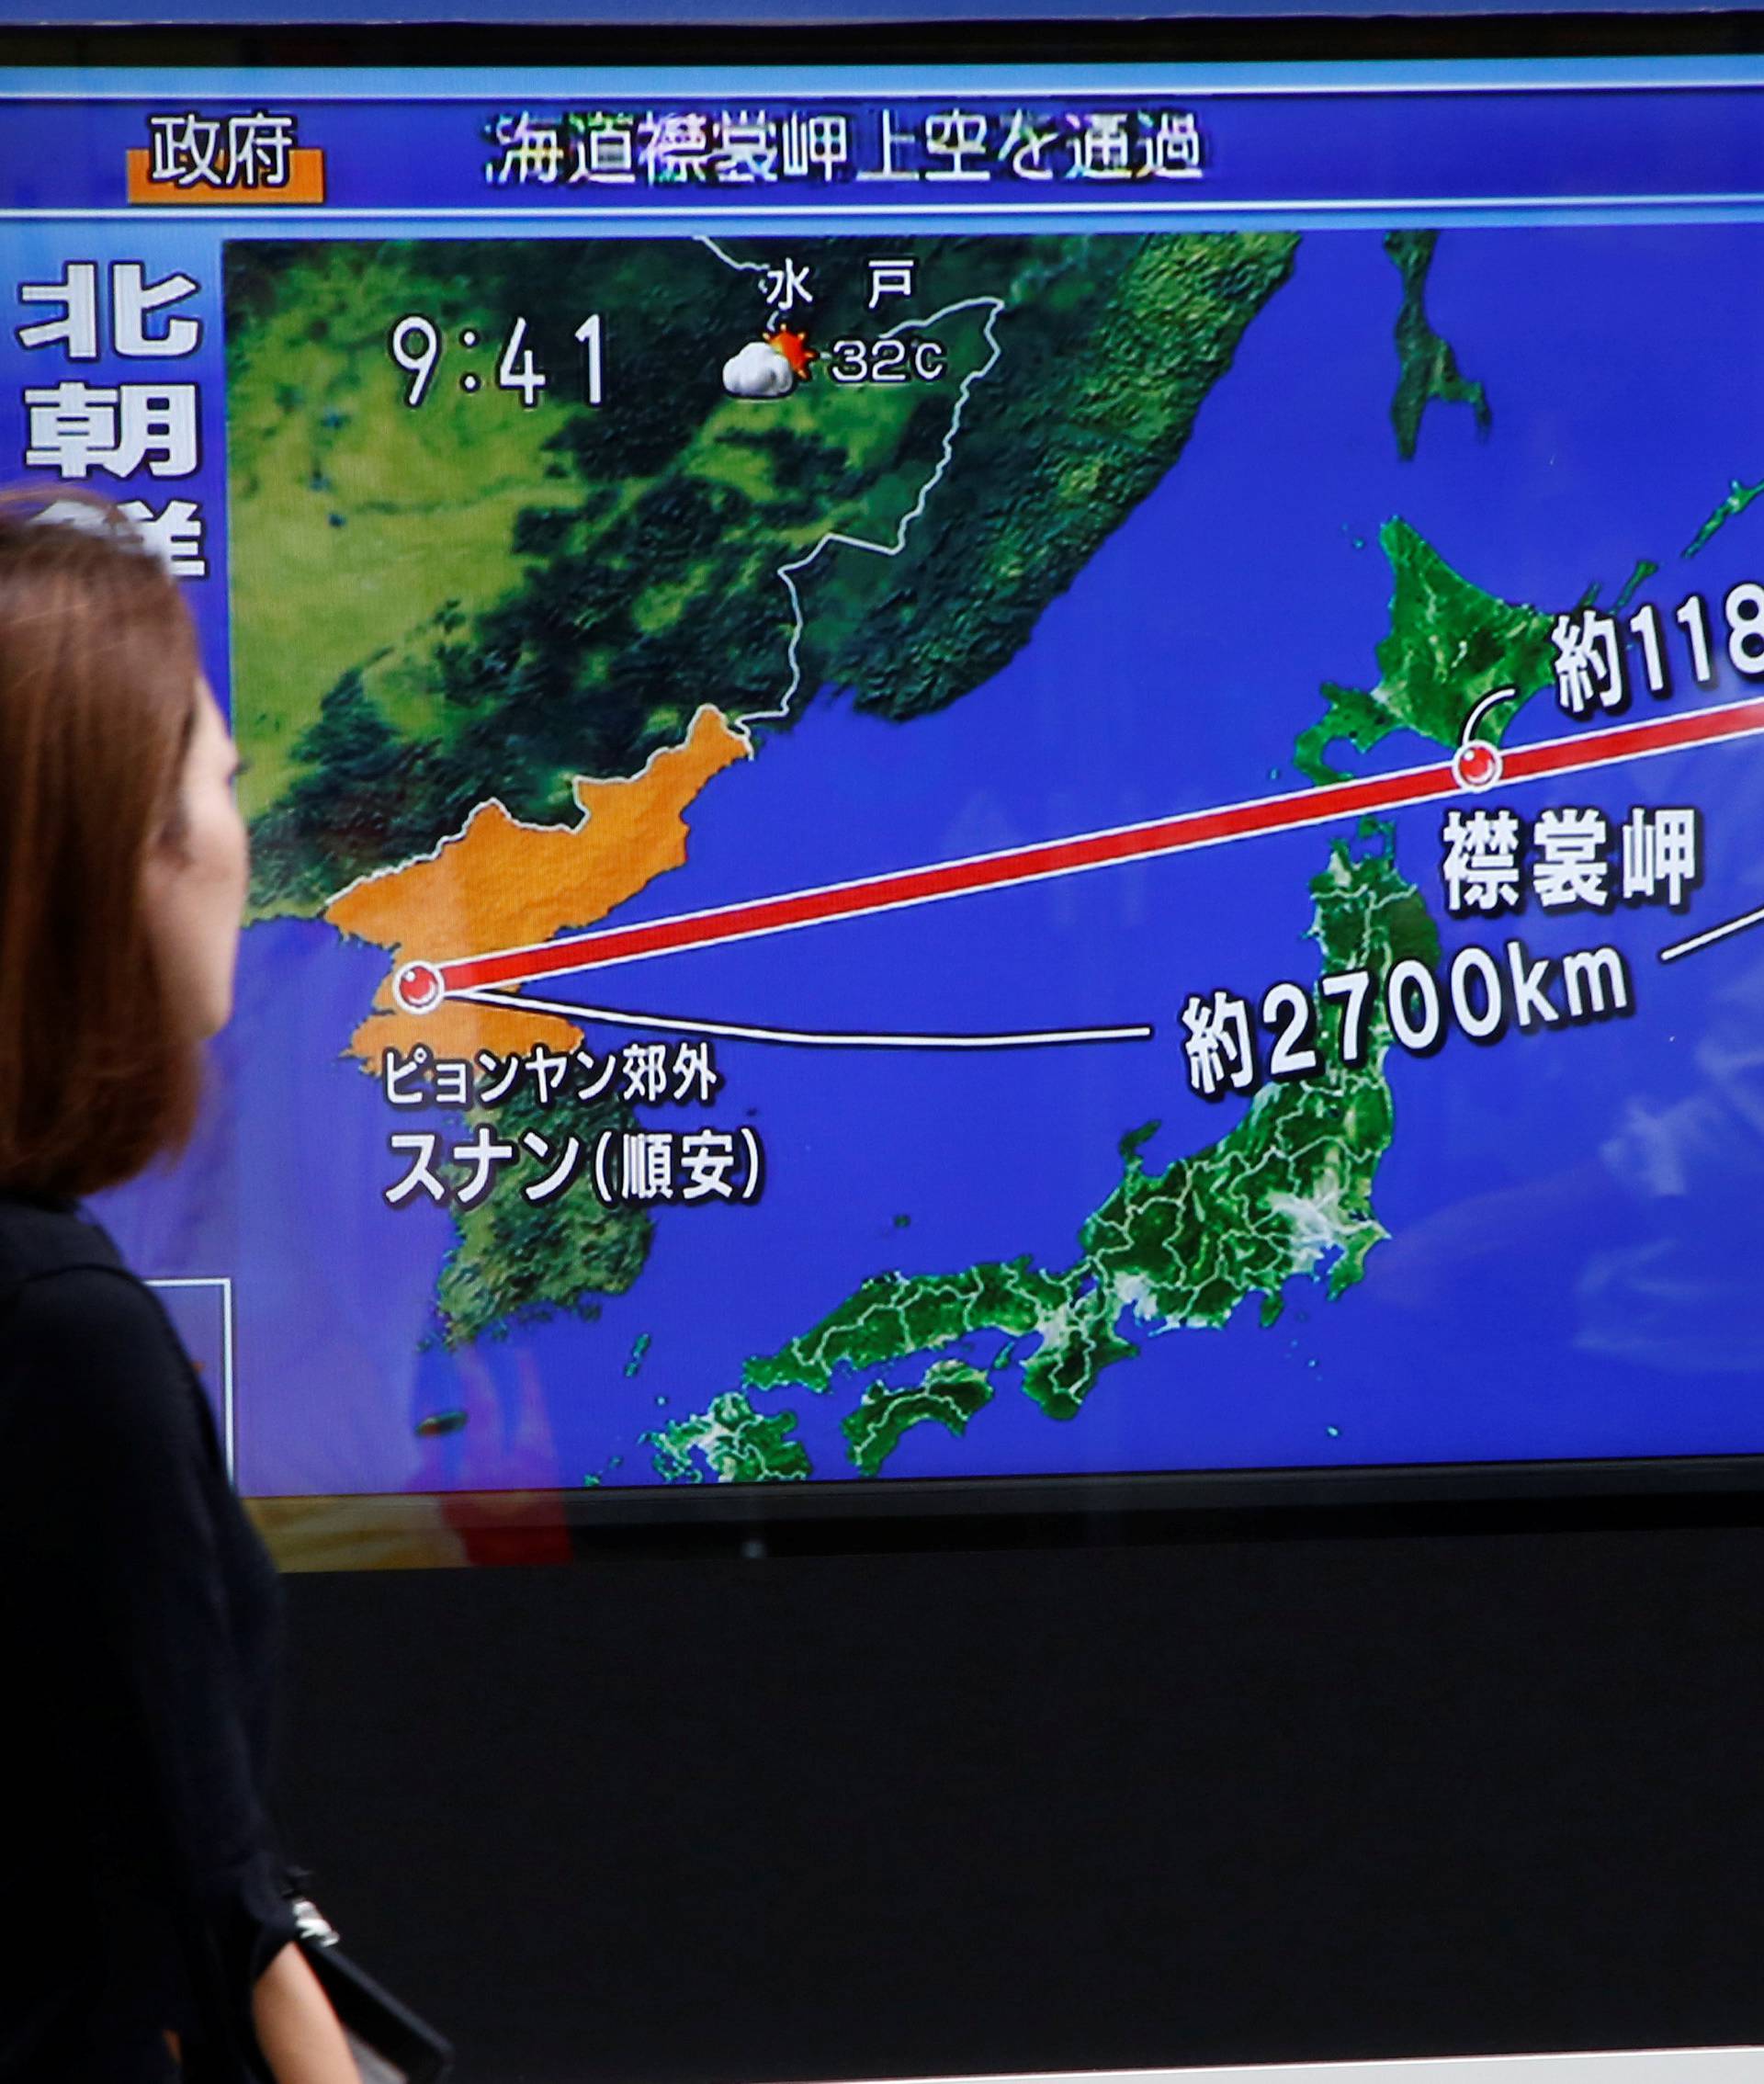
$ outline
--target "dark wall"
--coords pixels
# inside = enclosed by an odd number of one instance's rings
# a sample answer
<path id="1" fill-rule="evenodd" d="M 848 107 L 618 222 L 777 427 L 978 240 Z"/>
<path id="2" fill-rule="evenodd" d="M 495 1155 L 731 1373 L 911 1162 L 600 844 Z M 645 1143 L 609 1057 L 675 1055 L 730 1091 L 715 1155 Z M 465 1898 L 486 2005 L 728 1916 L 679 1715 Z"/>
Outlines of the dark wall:
<path id="1" fill-rule="evenodd" d="M 554 1569 L 292 1578 L 296 1698 L 284 1778 L 288 1833 L 321 1876 L 314 1891 L 362 1961 L 456 2035 L 465 2084 L 823 2078 L 1764 2039 L 1764 1532 L 1708 1526 L 772 1557 L 618 1557 Z"/>

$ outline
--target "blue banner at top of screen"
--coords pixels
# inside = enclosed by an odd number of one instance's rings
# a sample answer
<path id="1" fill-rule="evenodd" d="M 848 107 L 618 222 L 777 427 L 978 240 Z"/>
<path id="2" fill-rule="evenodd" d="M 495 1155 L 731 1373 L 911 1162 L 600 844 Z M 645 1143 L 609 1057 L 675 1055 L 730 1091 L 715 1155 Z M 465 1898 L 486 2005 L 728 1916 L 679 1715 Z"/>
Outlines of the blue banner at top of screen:
<path id="1" fill-rule="evenodd" d="M 1005 215 L 1030 221 L 1110 213 L 1167 221 L 1242 214 L 1755 208 L 1764 197 L 1764 69 L 1757 60 L 1502 68 L 1464 66 L 1282 80 L 1258 68 L 969 74 L 867 74 L 862 93 L 842 74 L 617 74 L 493 82 L 358 76 L 340 97 L 338 75 L 275 75 L 187 74 L 175 81 L 16 73 L 0 75 L 0 213 L 15 217 L 204 214 L 234 221 L 558 217 L 622 219 Z"/>

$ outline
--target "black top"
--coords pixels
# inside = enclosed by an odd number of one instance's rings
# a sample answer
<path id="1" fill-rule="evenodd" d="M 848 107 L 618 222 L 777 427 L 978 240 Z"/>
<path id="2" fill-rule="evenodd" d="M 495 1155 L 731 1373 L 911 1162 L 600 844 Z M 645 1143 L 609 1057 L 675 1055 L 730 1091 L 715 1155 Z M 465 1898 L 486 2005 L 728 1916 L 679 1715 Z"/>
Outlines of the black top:
<path id="1" fill-rule="evenodd" d="M 0 1788 L 0 2079 L 124 2084 L 170 2075 L 163 2030 L 182 2035 L 186 2078 L 222 2084 L 266 2075 L 250 2027 L 251 1986 L 295 1929 L 262 1801 L 280 1647 L 280 1597 L 274 1569 L 231 1488 L 211 1413 L 198 1379 L 156 1297 L 124 1268 L 105 1233 L 70 1205 L 0 1197 L 0 1692 L 9 1761 Z"/>

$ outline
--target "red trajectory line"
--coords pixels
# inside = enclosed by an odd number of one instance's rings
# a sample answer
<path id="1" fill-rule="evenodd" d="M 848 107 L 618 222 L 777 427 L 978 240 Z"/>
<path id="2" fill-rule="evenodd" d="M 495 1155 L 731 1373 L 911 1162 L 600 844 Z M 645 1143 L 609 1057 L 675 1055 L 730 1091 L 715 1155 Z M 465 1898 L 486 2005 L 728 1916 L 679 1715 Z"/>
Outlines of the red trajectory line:
<path id="1" fill-rule="evenodd" d="M 446 996 L 879 912 L 1360 815 L 1381 813 L 1474 790 L 1587 771 L 1614 763 L 1764 733 L 1764 697 L 1747 701 L 1647 719 L 1510 750 L 1461 748 L 1454 759 L 1384 776 L 1365 777 L 792 893 L 442 962 L 413 962 L 401 968 L 395 983 L 401 1002 L 411 1011 L 430 1010 Z"/>

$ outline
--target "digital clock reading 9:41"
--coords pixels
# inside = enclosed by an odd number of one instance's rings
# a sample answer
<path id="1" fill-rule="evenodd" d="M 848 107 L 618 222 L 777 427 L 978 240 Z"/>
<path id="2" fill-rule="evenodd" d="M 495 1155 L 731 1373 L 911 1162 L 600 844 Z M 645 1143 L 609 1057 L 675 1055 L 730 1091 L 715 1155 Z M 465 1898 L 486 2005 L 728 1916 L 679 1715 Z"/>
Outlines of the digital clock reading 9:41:
<path id="1" fill-rule="evenodd" d="M 441 328 L 424 313 L 407 313 L 393 323 L 387 338 L 390 357 L 410 378 L 403 401 L 408 407 L 421 406 L 440 369 L 446 345 Z M 527 319 L 516 315 L 502 343 L 495 368 L 494 386 L 518 394 L 523 409 L 534 409 L 549 385 L 548 376 L 538 368 L 526 344 Z M 600 313 L 584 318 L 572 335 L 580 345 L 582 398 L 590 406 L 599 406 L 603 399 L 603 327 Z M 458 346 L 468 353 L 483 347 L 495 352 L 495 344 L 469 326 L 458 334 Z M 484 379 L 478 368 L 466 368 L 458 379 L 461 391 L 473 394 L 483 388 Z"/>

